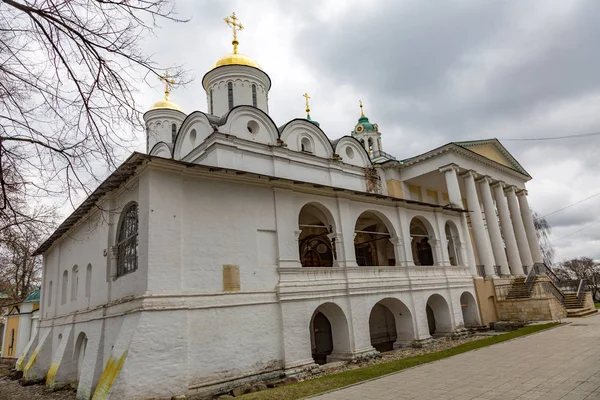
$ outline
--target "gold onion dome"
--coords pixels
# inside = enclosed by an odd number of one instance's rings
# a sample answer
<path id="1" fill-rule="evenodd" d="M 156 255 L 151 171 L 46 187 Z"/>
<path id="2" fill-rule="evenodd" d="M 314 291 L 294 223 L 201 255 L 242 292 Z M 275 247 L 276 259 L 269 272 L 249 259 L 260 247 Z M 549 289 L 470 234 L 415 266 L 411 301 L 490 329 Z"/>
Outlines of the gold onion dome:
<path id="1" fill-rule="evenodd" d="M 183 110 L 180 106 L 175 103 L 168 100 L 163 99 L 153 104 L 150 110 L 161 109 L 171 109 L 183 112 Z"/>
<path id="2" fill-rule="evenodd" d="M 238 31 L 245 29 L 234 12 L 231 16 L 226 17 L 224 20 L 233 30 L 233 38 L 232 42 L 233 48 L 233 53 L 224 56 L 213 65 L 212 69 L 222 66 L 229 65 L 241 65 L 253 67 L 262 70 L 259 64 L 249 57 L 238 53 L 238 48 L 239 42 L 237 39 L 237 35 Z"/>
<path id="3" fill-rule="evenodd" d="M 212 69 L 222 66 L 229 65 L 243 65 L 253 67 L 262 70 L 262 69 L 258 63 L 249 57 L 241 54 L 232 53 L 224 56 L 217 61 L 213 66 Z"/>
<path id="4" fill-rule="evenodd" d="M 166 72 L 164 77 L 159 77 L 160 81 L 165 83 L 165 98 L 155 103 L 151 106 L 150 110 L 163 109 L 170 109 L 179 111 L 183 113 L 183 109 L 180 106 L 173 102 L 169 100 L 170 88 L 171 85 L 175 84 L 175 81 L 173 79 L 169 79 L 168 72 Z"/>

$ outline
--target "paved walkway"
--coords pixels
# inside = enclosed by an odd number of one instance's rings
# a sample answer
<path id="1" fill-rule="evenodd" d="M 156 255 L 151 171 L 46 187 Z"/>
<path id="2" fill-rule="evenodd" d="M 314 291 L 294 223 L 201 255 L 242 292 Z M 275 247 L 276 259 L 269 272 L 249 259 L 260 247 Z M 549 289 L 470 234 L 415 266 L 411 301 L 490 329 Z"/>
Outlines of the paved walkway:
<path id="1" fill-rule="evenodd" d="M 562 399 L 600 399 L 600 314 L 592 317 L 568 320 L 571 324 L 438 361 L 314 398 L 316 400 L 358 400 L 375 399 L 380 400 L 423 399 L 433 400 L 456 399 L 464 400 L 471 399 L 541 399 L 545 400 Z"/>

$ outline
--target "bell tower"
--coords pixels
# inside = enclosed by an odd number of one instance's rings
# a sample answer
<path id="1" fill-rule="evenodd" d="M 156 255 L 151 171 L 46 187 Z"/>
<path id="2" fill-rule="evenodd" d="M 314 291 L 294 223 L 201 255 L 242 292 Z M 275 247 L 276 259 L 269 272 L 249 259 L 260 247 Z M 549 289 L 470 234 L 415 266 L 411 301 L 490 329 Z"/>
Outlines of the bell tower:
<path id="1" fill-rule="evenodd" d="M 381 141 L 381 135 L 378 129 L 378 125 L 370 123 L 369 119 L 365 116 L 362 101 L 359 101 L 361 115 L 351 134 L 354 137 L 359 140 L 372 159 L 376 158 L 382 150 Z"/>

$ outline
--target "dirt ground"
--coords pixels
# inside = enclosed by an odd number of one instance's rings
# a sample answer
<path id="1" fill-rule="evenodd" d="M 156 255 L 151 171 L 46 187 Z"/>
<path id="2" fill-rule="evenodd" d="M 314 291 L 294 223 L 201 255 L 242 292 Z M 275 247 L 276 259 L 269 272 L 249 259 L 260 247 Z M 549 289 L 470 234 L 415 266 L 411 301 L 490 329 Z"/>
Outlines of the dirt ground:
<path id="1" fill-rule="evenodd" d="M 7 376 L 10 371 L 10 367 L 4 365 L 0 365 L 0 400 L 75 400 L 76 396 L 75 391 L 69 390 L 60 391 L 49 393 L 45 391 L 45 387 L 43 385 L 21 386 L 17 380 L 13 381 L 7 378 Z"/>

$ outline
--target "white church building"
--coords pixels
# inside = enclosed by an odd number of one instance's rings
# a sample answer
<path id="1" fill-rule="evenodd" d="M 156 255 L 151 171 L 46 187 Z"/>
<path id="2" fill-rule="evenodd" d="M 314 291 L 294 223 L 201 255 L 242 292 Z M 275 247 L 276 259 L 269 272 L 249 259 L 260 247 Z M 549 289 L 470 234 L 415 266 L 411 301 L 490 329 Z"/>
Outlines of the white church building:
<path id="1" fill-rule="evenodd" d="M 524 184 L 532 178 L 496 139 L 449 144 L 400 162 L 383 151 L 379 127 L 361 113 L 350 134 L 332 141 L 310 117 L 307 97 L 307 116 L 279 125 L 269 117 L 270 78 L 255 61 L 238 53 L 237 36 L 233 39 L 234 51 L 217 61 L 202 79 L 209 110 L 186 113 L 167 96 L 145 113 L 147 153 L 134 153 L 95 190 L 35 252 L 45 258 L 38 332 L 16 363 L 26 379 L 46 378 L 46 385 L 78 381 L 77 399 L 125 399 L 168 398 L 177 394 L 216 393 L 246 382 L 298 375 L 327 362 L 371 357 L 378 352 L 421 343 L 494 320 L 493 288 L 488 278 L 519 276 L 542 259 Z M 236 32 L 237 18 L 227 18 Z"/>

